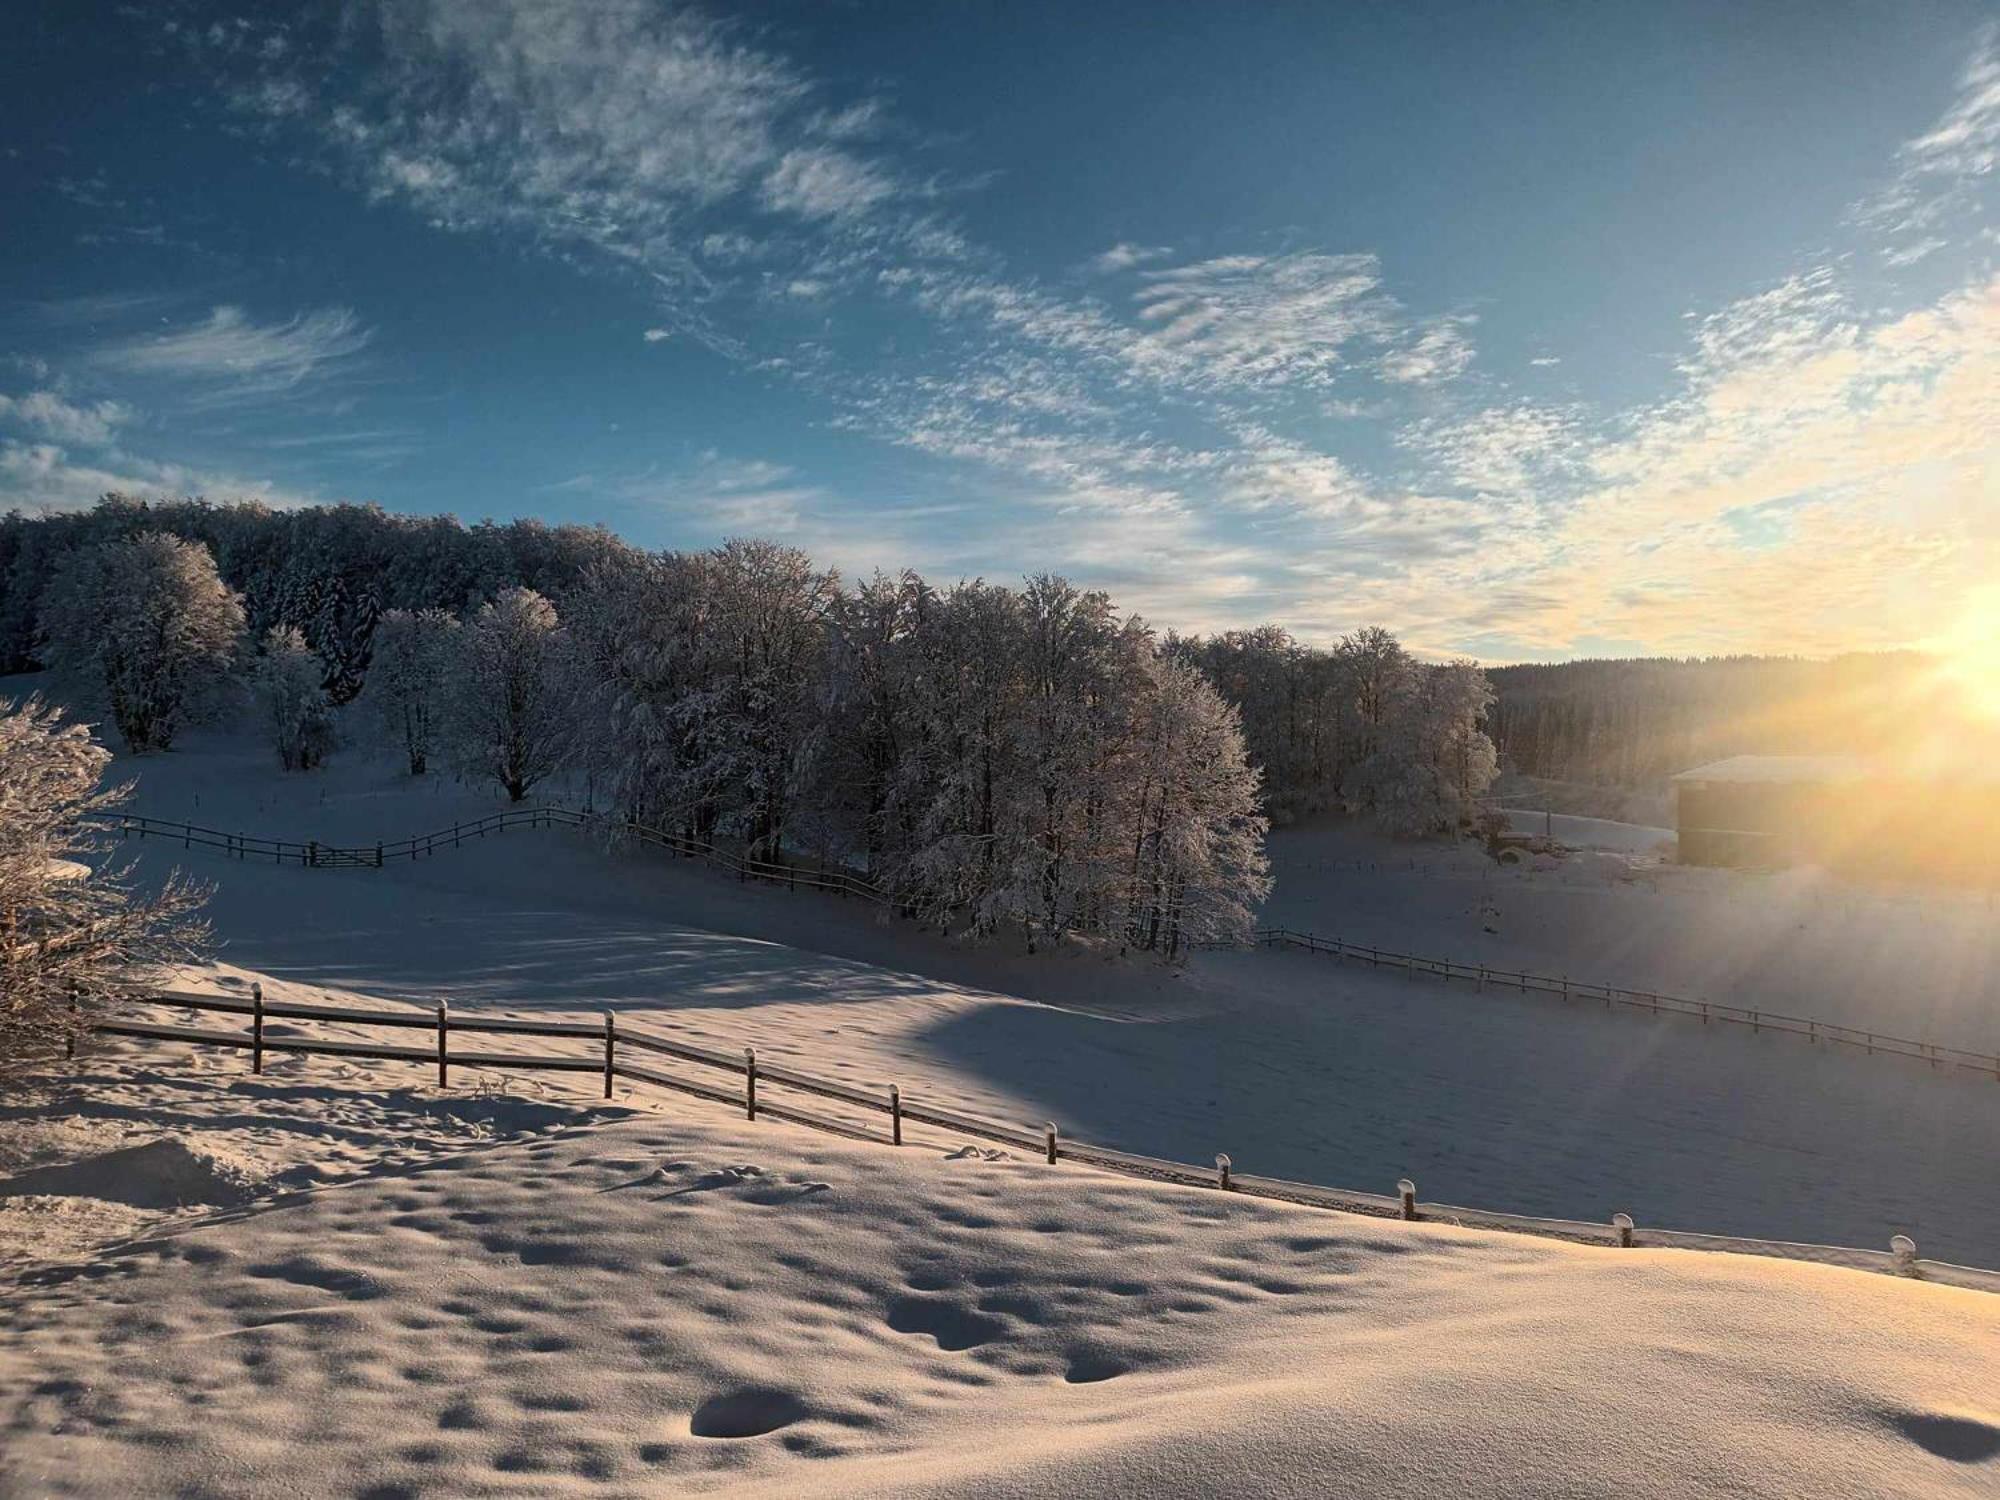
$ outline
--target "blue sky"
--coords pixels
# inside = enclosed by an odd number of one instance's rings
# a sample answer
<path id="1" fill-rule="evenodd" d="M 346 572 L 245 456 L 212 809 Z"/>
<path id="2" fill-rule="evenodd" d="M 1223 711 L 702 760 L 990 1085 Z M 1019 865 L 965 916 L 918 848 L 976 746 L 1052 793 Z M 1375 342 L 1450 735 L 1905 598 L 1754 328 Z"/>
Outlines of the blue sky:
<path id="1" fill-rule="evenodd" d="M 644 545 L 705 546 L 737 533 L 792 540 L 847 572 L 915 565 L 938 579 L 1059 569 L 1183 630 L 1279 621 L 1311 641 L 1382 622 L 1423 650 L 1500 660 L 1630 652 L 1827 651 L 1942 640 L 2000 570 L 2000 10 L 1970 3 L 1547 6 L 774 4 L 702 9 L 641 1 L 397 0 L 335 8 L 42 4 L 11 20 L 0 86 L 0 504 L 35 511 L 88 505 L 104 488 L 604 523 Z"/>

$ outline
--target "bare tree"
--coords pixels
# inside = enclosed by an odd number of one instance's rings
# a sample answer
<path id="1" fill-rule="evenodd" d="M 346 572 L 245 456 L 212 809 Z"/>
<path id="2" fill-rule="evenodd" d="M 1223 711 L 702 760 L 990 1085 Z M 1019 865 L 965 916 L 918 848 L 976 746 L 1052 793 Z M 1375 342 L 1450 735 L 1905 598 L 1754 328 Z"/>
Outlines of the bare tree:
<path id="1" fill-rule="evenodd" d="M 197 914 L 209 891 L 174 874 L 150 897 L 132 889 L 129 866 L 109 863 L 103 817 L 130 797 L 130 783 L 103 789 L 99 781 L 110 757 L 81 724 L 64 723 L 60 712 L 31 699 L 21 706 L 0 699 L 0 1073 L 26 1065 L 77 1034 L 104 1004 L 152 983 L 166 966 L 190 958 L 208 935 Z"/>

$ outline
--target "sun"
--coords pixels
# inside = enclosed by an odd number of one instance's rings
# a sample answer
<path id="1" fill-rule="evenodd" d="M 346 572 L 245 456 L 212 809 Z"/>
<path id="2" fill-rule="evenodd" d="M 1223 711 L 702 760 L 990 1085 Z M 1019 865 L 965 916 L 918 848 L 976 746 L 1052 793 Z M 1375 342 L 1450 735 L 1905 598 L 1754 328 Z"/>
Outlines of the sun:
<path id="1" fill-rule="evenodd" d="M 1935 643 L 1947 678 L 1970 710 L 1990 722 L 2000 723 L 2000 586 L 1987 586 L 1970 595 L 1956 625 Z"/>

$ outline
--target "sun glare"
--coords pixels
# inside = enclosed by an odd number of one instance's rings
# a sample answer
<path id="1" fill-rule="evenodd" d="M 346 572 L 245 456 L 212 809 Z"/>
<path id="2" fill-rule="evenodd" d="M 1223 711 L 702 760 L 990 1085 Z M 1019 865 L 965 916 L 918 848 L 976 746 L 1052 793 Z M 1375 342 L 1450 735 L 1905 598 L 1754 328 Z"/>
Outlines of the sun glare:
<path id="1" fill-rule="evenodd" d="M 1969 710 L 1988 721 L 2000 724 L 2000 585 L 1974 591 L 1954 628 L 1936 643 L 1946 674 Z"/>

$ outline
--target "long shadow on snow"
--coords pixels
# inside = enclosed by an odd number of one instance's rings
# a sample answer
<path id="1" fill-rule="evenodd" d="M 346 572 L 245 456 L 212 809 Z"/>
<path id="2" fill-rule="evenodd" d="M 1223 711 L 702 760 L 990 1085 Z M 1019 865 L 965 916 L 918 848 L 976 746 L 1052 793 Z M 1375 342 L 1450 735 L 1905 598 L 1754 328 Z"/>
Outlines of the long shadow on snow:
<path id="1" fill-rule="evenodd" d="M 1226 1150 L 1240 1171 L 1385 1192 L 1407 1172 L 1428 1200 L 1601 1222 L 1623 1209 L 1658 1227 L 1878 1247 L 1895 1231 L 1913 1232 L 1926 1254 L 1987 1264 L 2000 1240 L 2000 1194 L 1981 1165 L 2000 1130 L 2000 1088 L 1770 1036 L 1734 1035 L 1680 1021 L 1491 997 L 1332 970 L 1308 956 L 1252 958 L 1274 977 L 1270 1001 L 1146 1024 L 1041 1007 L 994 1006 L 956 1012 L 922 1034 L 925 1046 L 949 1065 L 1024 1100 L 1080 1139 L 1201 1164 Z"/>

